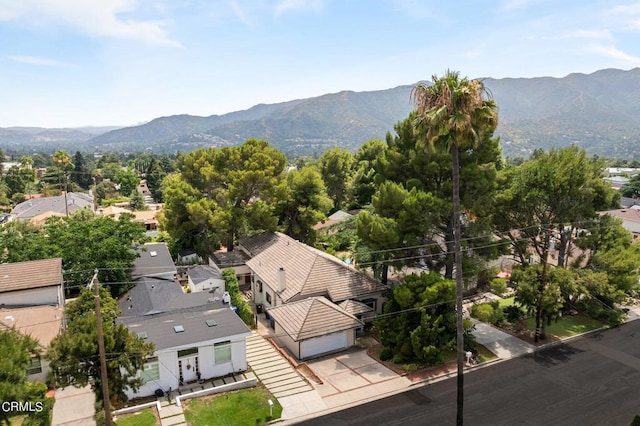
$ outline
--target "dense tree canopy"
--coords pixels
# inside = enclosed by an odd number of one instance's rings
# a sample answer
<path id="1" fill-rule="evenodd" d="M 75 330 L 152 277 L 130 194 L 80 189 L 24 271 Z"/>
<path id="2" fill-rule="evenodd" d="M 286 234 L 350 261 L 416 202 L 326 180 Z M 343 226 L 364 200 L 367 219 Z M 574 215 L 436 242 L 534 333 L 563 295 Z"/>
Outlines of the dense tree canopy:
<path id="1" fill-rule="evenodd" d="M 90 384 L 98 401 L 103 401 L 96 323 L 94 291 L 88 288 L 84 288 L 77 299 L 67 304 L 66 313 L 68 320 L 67 328 L 51 342 L 47 355 L 52 373 L 51 379 L 59 387 L 73 386 L 80 387 Z M 116 323 L 116 319 L 120 313 L 117 302 L 102 285 L 99 289 L 105 348 L 107 355 L 107 368 L 109 391 L 112 401 L 126 401 L 126 392 L 127 387 L 137 390 L 141 384 L 141 379 L 136 377 L 139 370 L 143 368 L 146 358 L 152 355 L 154 350 L 153 343 L 146 342 L 128 329 L 125 325 Z"/>
<path id="2" fill-rule="evenodd" d="M 98 216 L 87 210 L 80 210 L 67 218 L 57 217 L 50 218 L 42 227 L 21 222 L 10 222 L 0 229 L 0 261 L 5 262 L 16 262 L 59 257 L 63 259 L 66 288 L 73 289 L 88 283 L 95 269 L 100 269 L 99 276 L 101 280 L 109 285 L 114 283 L 110 290 L 116 295 L 126 291 L 132 265 L 137 255 L 133 249 L 140 243 L 145 241 L 144 228 L 139 224 L 131 221 L 131 215 L 122 215 L 116 220 L 110 217 Z"/>
<path id="3" fill-rule="evenodd" d="M 250 139 L 240 146 L 232 147 L 201 149 L 180 156 L 177 161 L 178 172 L 167 177 L 163 184 L 163 194 L 165 201 L 165 215 L 162 221 L 163 225 L 174 238 L 185 244 L 204 245 L 204 251 L 223 242 L 230 251 L 239 237 L 264 230 L 275 230 L 278 220 L 275 209 L 276 203 L 286 197 L 286 185 L 284 178 L 285 156 L 263 140 Z"/>

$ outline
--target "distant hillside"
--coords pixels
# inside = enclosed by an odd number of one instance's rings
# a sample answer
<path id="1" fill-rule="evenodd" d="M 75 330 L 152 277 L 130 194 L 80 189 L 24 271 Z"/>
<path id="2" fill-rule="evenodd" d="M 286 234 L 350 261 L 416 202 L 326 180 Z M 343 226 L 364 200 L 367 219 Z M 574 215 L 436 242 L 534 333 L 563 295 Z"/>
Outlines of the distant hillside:
<path id="1" fill-rule="evenodd" d="M 147 149 L 157 152 L 189 151 L 198 147 L 240 144 L 248 138 L 263 138 L 292 157 L 299 155 L 317 155 L 329 147 L 341 146 L 354 150 L 367 140 L 374 138 L 384 139 L 386 133 L 393 130 L 394 124 L 407 117 L 412 108 L 410 101 L 411 84 L 386 90 L 366 92 L 347 91 L 277 104 L 255 106 L 247 110 L 206 117 L 183 115 L 158 118 L 142 125 L 109 131 L 83 141 L 77 133 L 73 143 L 90 150 L 141 151 Z M 571 74 L 563 78 L 497 79 L 488 78 L 483 81 L 499 105 L 499 126 L 497 132 L 501 139 L 505 155 L 526 157 L 536 148 L 546 149 L 576 144 L 583 147 L 591 154 L 619 158 L 640 157 L 640 78 L 640 67 L 629 71 L 609 69 L 589 74 Z M 40 131 L 36 142 L 32 132 L 20 131 L 22 138 L 31 137 L 32 144 L 51 143 L 59 134 Z M 18 138 L 12 129 L 0 129 L 0 147 L 4 147 L 8 139 Z"/>

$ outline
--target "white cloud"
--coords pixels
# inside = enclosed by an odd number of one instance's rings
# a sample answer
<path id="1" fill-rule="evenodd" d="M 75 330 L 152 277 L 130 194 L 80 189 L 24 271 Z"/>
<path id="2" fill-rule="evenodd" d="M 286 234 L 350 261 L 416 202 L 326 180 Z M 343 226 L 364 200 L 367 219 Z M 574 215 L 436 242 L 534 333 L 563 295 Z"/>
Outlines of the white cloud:
<path id="1" fill-rule="evenodd" d="M 34 56 L 26 56 L 10 56 L 7 58 L 13 61 L 27 64 L 44 66 L 55 67 L 62 67 L 66 68 L 72 66 L 72 64 L 64 62 L 46 58 Z"/>
<path id="2" fill-rule="evenodd" d="M 171 39 L 163 29 L 161 21 L 136 19 L 135 14 L 138 8 L 138 0 L 0 0 L 0 20 L 19 20 L 30 26 L 35 27 L 39 25 L 52 23 L 70 27 L 89 36 L 135 40 L 150 44 L 176 47 L 180 45 L 177 41 Z"/>
<path id="3" fill-rule="evenodd" d="M 594 39 L 609 40 L 613 40 L 610 30 L 576 30 L 568 32 L 561 33 L 558 38 L 563 39 L 575 38 L 580 39 Z"/>
<path id="4" fill-rule="evenodd" d="M 230 0 L 229 4 L 233 12 L 237 19 L 245 25 L 247 26 L 251 26 L 251 24 L 246 14 L 243 9 L 239 5 L 237 0 Z"/>
<path id="5" fill-rule="evenodd" d="M 276 5 L 275 14 L 276 16 L 280 16 L 284 14 L 289 12 L 306 11 L 308 10 L 316 12 L 322 10 L 323 6 L 323 0 L 282 0 Z"/>
<path id="6" fill-rule="evenodd" d="M 629 54 L 623 51 L 612 45 L 593 45 L 588 47 L 588 50 L 601 55 L 611 58 L 623 61 L 636 66 L 640 64 L 640 57 Z"/>

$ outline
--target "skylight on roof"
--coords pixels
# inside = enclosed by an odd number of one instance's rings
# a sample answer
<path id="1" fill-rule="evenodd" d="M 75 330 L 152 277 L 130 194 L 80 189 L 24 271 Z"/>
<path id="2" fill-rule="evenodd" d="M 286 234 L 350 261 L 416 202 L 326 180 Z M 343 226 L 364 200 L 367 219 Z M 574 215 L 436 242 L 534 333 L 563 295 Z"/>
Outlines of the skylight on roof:
<path id="1" fill-rule="evenodd" d="M 137 333 L 137 336 L 142 339 L 147 339 L 148 336 L 146 331 L 141 331 Z"/>
<path id="2" fill-rule="evenodd" d="M 175 332 L 177 333 L 184 332 L 184 327 L 181 325 L 177 325 L 173 327 Z"/>
<path id="3" fill-rule="evenodd" d="M 155 251 L 150 251 L 150 255 L 151 257 L 155 257 L 157 256 L 157 252 Z"/>
<path id="4" fill-rule="evenodd" d="M 217 322 L 215 320 L 211 319 L 207 320 L 206 319 L 206 323 L 208 327 L 216 326 L 217 324 Z"/>

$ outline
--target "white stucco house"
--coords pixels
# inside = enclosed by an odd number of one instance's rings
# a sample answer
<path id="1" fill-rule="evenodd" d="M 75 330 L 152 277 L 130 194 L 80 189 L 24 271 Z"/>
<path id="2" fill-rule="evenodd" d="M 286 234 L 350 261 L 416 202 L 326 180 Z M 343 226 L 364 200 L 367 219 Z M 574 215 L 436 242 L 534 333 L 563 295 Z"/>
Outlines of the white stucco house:
<path id="1" fill-rule="evenodd" d="M 206 291 L 220 295 L 224 294 L 225 288 L 225 282 L 220 270 L 215 267 L 207 265 L 198 265 L 188 269 L 187 275 L 188 279 L 188 286 L 191 292 L 201 292 Z"/>
<path id="2" fill-rule="evenodd" d="M 119 299 L 120 316 L 117 321 L 142 338 L 155 344 L 155 353 L 146 363 L 139 375 L 145 383 L 136 393 L 130 388 L 126 392 L 129 399 L 153 395 L 158 388 L 165 392 L 196 380 L 204 380 L 246 370 L 248 366 L 246 358 L 246 339 L 251 333 L 249 329 L 223 298 L 208 292 L 185 293 L 175 278 L 175 265 L 165 247 L 147 245 L 136 262 L 135 274 L 132 278 L 136 285 Z M 163 259 L 162 264 L 156 263 L 159 259 Z M 156 254 L 150 255 L 153 250 Z"/>
<path id="3" fill-rule="evenodd" d="M 246 355 L 246 338 L 251 335 L 250 331 L 234 311 L 230 307 L 212 304 L 198 307 L 139 317 L 127 317 L 119 320 L 140 337 L 155 344 L 154 357 L 148 358 L 143 370 L 138 373 L 145 383 L 136 393 L 129 389 L 125 392 L 129 398 L 143 397 L 153 395 L 158 388 L 165 392 L 170 388 L 174 390 L 189 382 L 208 379 L 246 370 L 248 366 Z"/>

